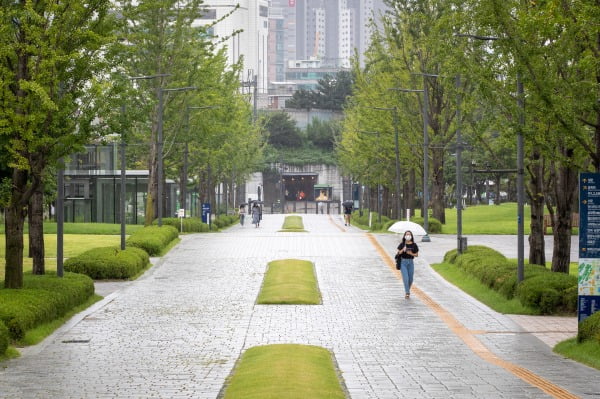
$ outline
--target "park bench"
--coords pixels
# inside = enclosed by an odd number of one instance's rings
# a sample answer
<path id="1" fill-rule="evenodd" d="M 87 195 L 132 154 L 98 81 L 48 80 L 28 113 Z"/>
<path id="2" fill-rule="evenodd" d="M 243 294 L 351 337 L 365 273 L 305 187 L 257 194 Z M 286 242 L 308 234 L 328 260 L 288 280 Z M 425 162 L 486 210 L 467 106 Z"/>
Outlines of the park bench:
<path id="1" fill-rule="evenodd" d="M 547 229 L 553 225 L 550 214 L 545 214 L 543 220 L 543 224 L 544 234 L 548 234 Z M 574 213 L 572 214 L 571 215 L 571 226 L 574 227 L 579 227 L 579 215 L 578 213 Z"/>

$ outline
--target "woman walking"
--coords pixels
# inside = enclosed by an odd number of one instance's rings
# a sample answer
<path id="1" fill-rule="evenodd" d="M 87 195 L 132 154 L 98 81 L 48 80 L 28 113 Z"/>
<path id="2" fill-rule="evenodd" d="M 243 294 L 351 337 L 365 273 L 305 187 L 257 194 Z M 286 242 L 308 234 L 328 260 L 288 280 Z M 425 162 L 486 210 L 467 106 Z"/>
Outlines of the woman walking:
<path id="1" fill-rule="evenodd" d="M 405 298 L 410 299 L 410 289 L 413 283 L 414 267 L 414 258 L 418 256 L 419 249 L 417 245 L 413 240 L 413 235 L 411 231 L 406 231 L 401 242 L 397 248 L 396 261 L 396 268 L 400 270 L 401 272 L 405 290 Z"/>
<path id="2" fill-rule="evenodd" d="M 246 212 L 245 205 L 243 204 L 241 204 L 239 208 L 239 212 L 240 222 L 241 226 L 244 226 L 245 216 Z"/>
<path id="3" fill-rule="evenodd" d="M 254 203 L 254 204 L 251 211 L 252 213 L 252 223 L 256 225 L 255 226 L 257 229 L 259 227 L 260 219 L 260 209 L 257 203 Z"/>

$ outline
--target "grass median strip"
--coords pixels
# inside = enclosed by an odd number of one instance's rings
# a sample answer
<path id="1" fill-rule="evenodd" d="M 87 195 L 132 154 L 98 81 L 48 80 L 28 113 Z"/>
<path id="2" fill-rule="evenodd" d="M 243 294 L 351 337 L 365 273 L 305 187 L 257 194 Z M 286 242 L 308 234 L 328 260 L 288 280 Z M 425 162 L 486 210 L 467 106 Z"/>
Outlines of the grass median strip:
<path id="1" fill-rule="evenodd" d="M 281 232 L 305 232 L 303 224 L 302 217 L 297 215 L 291 215 L 285 217 Z"/>
<path id="2" fill-rule="evenodd" d="M 294 259 L 284 259 L 270 262 L 257 300 L 257 304 L 321 304 L 321 297 L 316 278 L 313 263 L 309 261 Z"/>
<path id="3" fill-rule="evenodd" d="M 223 398 L 227 399 L 238 398 L 246 398 L 277 399 L 281 398 L 294 399 L 346 398 L 343 388 L 334 364 L 332 354 L 324 348 L 313 346 L 290 344 L 278 344 L 250 348 L 242 356 L 228 380 Z"/>

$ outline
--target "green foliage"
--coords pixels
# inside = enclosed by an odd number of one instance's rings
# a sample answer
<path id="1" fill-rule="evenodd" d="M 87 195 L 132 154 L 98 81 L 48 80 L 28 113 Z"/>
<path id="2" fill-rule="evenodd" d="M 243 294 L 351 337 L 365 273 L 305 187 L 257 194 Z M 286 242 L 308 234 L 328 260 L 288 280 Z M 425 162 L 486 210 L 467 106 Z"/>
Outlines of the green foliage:
<path id="1" fill-rule="evenodd" d="M 437 234 L 441 234 L 442 232 L 442 223 L 437 219 L 429 215 L 428 220 L 428 233 Z M 417 216 L 413 217 L 412 217 L 410 221 L 411 221 L 418 224 L 422 226 L 424 225 L 424 220 L 422 217 Z"/>
<path id="2" fill-rule="evenodd" d="M 339 136 L 341 127 L 338 121 L 324 121 L 313 117 L 313 120 L 307 125 L 306 134 L 307 141 L 316 147 L 327 151 L 331 151 L 334 149 L 335 139 Z"/>
<path id="3" fill-rule="evenodd" d="M 318 81 L 318 85 L 316 90 L 310 90 L 300 89 L 293 94 L 291 99 L 286 101 L 286 108 L 305 109 L 311 109 L 313 108 L 335 110 L 341 110 L 345 104 L 347 99 L 352 93 L 353 78 L 351 72 L 347 71 L 339 71 L 335 76 L 327 75 Z"/>
<path id="4" fill-rule="evenodd" d="M 4 355 L 4 354 L 8 348 L 9 342 L 10 342 L 10 338 L 8 329 L 4 323 L 4 322 L 0 320 L 0 356 Z"/>
<path id="5" fill-rule="evenodd" d="M 222 229 L 230 226 L 237 223 L 239 221 L 239 217 L 236 215 L 227 215 L 221 214 L 216 217 L 213 221 L 213 225 L 218 229 Z"/>
<path id="6" fill-rule="evenodd" d="M 183 224 L 183 229 L 182 233 L 189 233 L 210 232 L 209 224 L 203 223 L 201 218 L 195 217 L 191 217 L 189 218 L 183 218 L 183 221 L 179 218 L 163 218 L 162 221 L 163 225 L 167 225 L 175 227 L 180 232 Z M 153 224 L 157 224 L 156 220 Z"/>
<path id="7" fill-rule="evenodd" d="M 517 272 L 515 264 L 507 259 L 499 252 L 484 246 L 471 246 L 462 254 L 458 254 L 455 249 L 445 254 L 444 262 L 453 264 L 476 278 L 488 288 L 498 292 L 508 299 L 515 297 L 525 306 L 535 309 L 542 314 L 571 313 L 575 312 L 577 300 L 577 278 L 566 274 L 548 271 L 545 267 L 536 265 L 525 265 L 525 280 L 518 285 L 516 276 Z"/>
<path id="8" fill-rule="evenodd" d="M 546 271 L 525 279 L 517 288 L 516 294 L 523 304 L 540 309 L 541 314 L 564 313 L 562 312 L 571 313 L 576 311 L 577 295 L 573 296 L 574 290 L 572 288 L 577 286 L 577 278 L 566 274 Z"/>
<path id="9" fill-rule="evenodd" d="M 587 340 L 594 341 L 598 344 L 600 344 L 600 312 L 597 311 L 588 317 L 579 324 L 577 339 L 578 342 L 583 342 Z"/>
<path id="10" fill-rule="evenodd" d="M 23 289 L 0 289 L 0 318 L 8 328 L 11 339 L 15 340 L 23 337 L 26 331 L 42 323 L 50 321 L 63 315 L 76 306 L 84 302 L 95 293 L 93 282 L 88 276 L 72 273 L 65 273 L 62 278 L 58 278 L 55 273 L 48 273 L 42 276 L 36 276 L 26 273 L 24 277 Z"/>
<path id="11" fill-rule="evenodd" d="M 292 148 L 301 147 L 303 143 L 303 140 L 300 132 L 296 125 L 295 121 L 285 112 L 276 112 L 269 114 L 264 123 L 264 128 L 269 132 L 268 143 L 277 148 L 287 147 Z"/>
<path id="12" fill-rule="evenodd" d="M 332 152 L 323 149 L 310 146 L 304 146 L 306 147 L 294 148 L 279 148 L 269 147 L 265 149 L 265 162 L 270 163 L 277 163 L 282 161 L 289 165 L 302 166 L 309 164 L 316 165 L 336 165 L 336 160 Z"/>
<path id="13" fill-rule="evenodd" d="M 136 275 L 148 265 L 149 261 L 149 256 L 143 249 L 132 247 L 121 250 L 117 247 L 101 247 L 92 249 L 72 258 L 67 259 L 64 263 L 64 268 L 66 271 L 84 274 L 95 280 L 110 279 L 129 279 Z"/>
<path id="14" fill-rule="evenodd" d="M 176 227 L 164 225 L 160 227 L 156 226 L 147 226 L 131 235 L 127 240 L 127 245 L 140 248 L 147 252 L 151 256 L 155 256 L 161 253 L 162 250 L 172 241 L 178 237 L 178 232 Z"/>

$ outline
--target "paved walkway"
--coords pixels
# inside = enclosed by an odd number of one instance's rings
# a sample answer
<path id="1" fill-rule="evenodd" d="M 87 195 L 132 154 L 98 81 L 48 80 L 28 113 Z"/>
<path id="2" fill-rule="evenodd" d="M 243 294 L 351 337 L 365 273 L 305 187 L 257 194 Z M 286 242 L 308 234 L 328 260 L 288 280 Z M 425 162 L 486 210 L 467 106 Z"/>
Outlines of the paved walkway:
<path id="1" fill-rule="evenodd" d="M 498 314 L 447 283 L 429 268 L 429 262 L 443 255 L 442 250 L 451 243 L 441 236 L 420 245 L 423 255 L 417 260 L 413 298 L 405 301 L 401 282 L 389 263 L 398 239 L 392 235 L 376 235 L 373 239 L 356 228 L 345 228 L 340 218 L 321 215 L 302 215 L 308 233 L 278 233 L 284 217 L 266 214 L 260 228 L 235 226 L 225 232 L 184 236 L 182 242 L 141 278 L 119 286 L 98 284 L 99 290 L 110 294 L 104 300 L 76 317 L 41 344 L 24 350 L 23 357 L 7 362 L 0 371 L 0 398 L 218 398 L 225 380 L 242 352 L 252 346 L 279 343 L 297 343 L 324 346 L 333 352 L 351 398 L 503 398 L 598 397 L 600 372 L 554 355 L 549 346 L 525 330 L 513 318 Z M 313 260 L 324 302 L 318 306 L 271 306 L 255 304 L 267 262 L 281 257 Z"/>

